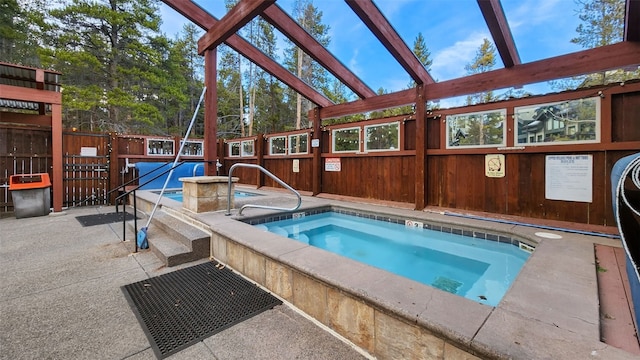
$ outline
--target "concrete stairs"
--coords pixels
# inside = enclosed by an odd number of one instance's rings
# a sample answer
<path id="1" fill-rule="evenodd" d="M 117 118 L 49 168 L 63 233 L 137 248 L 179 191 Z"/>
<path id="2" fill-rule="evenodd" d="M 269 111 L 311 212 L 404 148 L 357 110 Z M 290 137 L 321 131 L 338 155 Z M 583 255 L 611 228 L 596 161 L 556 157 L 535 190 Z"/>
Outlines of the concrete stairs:
<path id="1" fill-rule="evenodd" d="M 147 239 L 149 244 L 149 248 L 166 266 L 170 267 L 205 258 L 210 257 L 210 235 L 201 229 L 159 209 L 154 215 L 147 233 Z M 138 219 L 138 226 L 139 229 L 146 224 L 147 219 Z M 133 223 L 129 222 L 130 227 L 133 231 Z"/>

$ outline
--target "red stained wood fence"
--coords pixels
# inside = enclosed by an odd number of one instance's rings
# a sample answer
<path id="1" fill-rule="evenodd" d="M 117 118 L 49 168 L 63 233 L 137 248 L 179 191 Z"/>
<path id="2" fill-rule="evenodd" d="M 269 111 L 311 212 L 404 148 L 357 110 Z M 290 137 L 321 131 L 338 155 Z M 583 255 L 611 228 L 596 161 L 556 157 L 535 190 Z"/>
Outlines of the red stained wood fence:
<path id="1" fill-rule="evenodd" d="M 611 187 L 609 176 L 614 163 L 622 157 L 640 151 L 640 84 L 636 83 L 506 101 L 462 108 L 441 110 L 435 109 L 423 119 L 415 119 L 413 115 L 379 119 L 345 125 L 326 125 L 314 136 L 312 129 L 304 130 L 311 146 L 312 139 L 319 139 L 318 147 L 309 146 L 307 153 L 270 155 L 270 138 L 294 135 L 302 131 L 277 134 L 259 134 L 248 138 L 217 141 L 217 153 L 222 164 L 219 175 L 226 175 L 234 163 L 259 164 L 296 189 L 310 193 L 314 191 L 314 180 L 319 183 L 320 193 L 402 203 L 415 207 L 420 203 L 430 206 L 589 224 L 615 226 L 611 208 Z M 63 143 L 65 158 L 65 207 L 89 198 L 85 204 L 95 204 L 100 196 L 135 177 L 137 173 L 130 164 L 141 161 L 172 162 L 180 143 L 180 138 L 130 135 L 65 133 Z M 559 145 L 555 143 L 532 146 L 517 146 L 513 133 L 515 129 L 514 112 L 519 107 L 593 97 L 600 93 L 599 142 Z M 7 185 L 9 176 L 15 173 L 50 172 L 51 152 L 50 131 L 0 124 L 0 212 L 12 212 L 12 204 Z M 446 119 L 448 115 L 506 109 L 507 146 L 479 148 L 447 148 Z M 545 168 L 548 155 L 590 155 L 592 159 L 592 202 L 550 200 L 545 197 Z M 331 151 L 332 130 L 352 126 L 364 127 L 398 121 L 400 129 L 400 148 L 393 151 L 337 153 Z M 258 187 L 280 187 L 277 183 L 254 169 L 236 168 L 233 175 L 240 178 L 240 183 Z M 487 154 L 504 154 L 504 177 L 486 177 L 485 158 Z M 247 142 L 252 152 L 231 153 L 230 143 Z M 190 161 L 204 161 L 196 146 L 184 159 Z M 426 153 L 424 164 L 416 162 L 416 149 L 424 145 Z M 415 183 L 423 172 L 425 187 L 421 194 Z M 416 130 L 425 127 L 424 143 L 420 145 Z M 173 153 L 163 150 L 166 144 L 172 145 Z"/>

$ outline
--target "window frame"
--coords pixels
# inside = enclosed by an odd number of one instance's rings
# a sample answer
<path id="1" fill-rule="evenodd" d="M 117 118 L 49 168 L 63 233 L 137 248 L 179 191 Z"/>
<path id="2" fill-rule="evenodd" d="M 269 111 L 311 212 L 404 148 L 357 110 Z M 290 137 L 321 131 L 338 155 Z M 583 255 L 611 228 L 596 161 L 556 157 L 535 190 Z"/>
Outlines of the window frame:
<path id="1" fill-rule="evenodd" d="M 251 140 L 244 140 L 240 141 L 240 157 L 250 157 L 255 156 L 255 143 L 254 139 L 249 139 Z M 245 152 L 245 145 L 250 143 L 251 147 L 251 153 Z"/>
<path id="2" fill-rule="evenodd" d="M 288 152 L 287 136 L 285 135 L 276 135 L 278 136 L 273 136 L 269 137 L 269 150 L 268 152 L 270 156 L 286 156 Z M 275 139 L 283 139 L 284 143 L 283 144 L 283 152 L 281 153 L 273 153 L 273 143 Z"/>
<path id="3" fill-rule="evenodd" d="M 362 135 L 362 126 L 353 126 L 351 127 L 344 127 L 340 128 L 332 129 L 331 135 L 331 153 L 361 153 Z M 341 131 L 352 130 L 356 129 L 358 131 L 357 150 L 344 150 L 338 151 L 334 148 L 336 148 L 336 133 Z"/>
<path id="4" fill-rule="evenodd" d="M 200 157 L 204 156 L 204 141 L 196 140 L 187 140 L 185 144 L 182 148 L 182 151 L 181 156 L 192 157 Z M 197 154 L 191 154 L 185 153 L 185 151 L 190 144 L 195 144 L 200 146 L 197 146 Z M 184 141 L 185 140 L 180 140 L 181 147 Z"/>
<path id="5" fill-rule="evenodd" d="M 465 113 L 447 115 L 445 122 L 445 148 L 448 150 L 463 149 L 486 148 L 498 148 L 507 146 L 507 108 L 500 108 L 498 109 L 494 109 L 482 111 Z M 481 117 L 486 114 L 490 114 L 493 113 L 498 113 L 502 118 L 501 123 L 502 130 L 501 134 L 502 138 L 502 142 L 495 144 L 471 144 L 453 145 L 452 142 L 451 128 L 450 123 L 458 120 L 458 117 L 467 117 L 466 121 L 470 121 L 469 117 L 474 116 L 479 116 Z M 466 138 L 471 135 L 467 125 L 467 134 L 462 133 L 462 136 Z M 459 129 L 456 130 L 456 137 L 458 132 L 463 130 Z M 493 127 L 497 129 L 497 126 Z"/>
<path id="6" fill-rule="evenodd" d="M 234 141 L 228 143 L 228 151 L 229 157 L 241 157 L 241 141 Z M 237 154 L 234 154 L 233 149 L 235 144 L 236 146 L 237 144 Z"/>
<path id="7" fill-rule="evenodd" d="M 175 142 L 173 139 L 151 138 L 146 138 L 146 155 L 149 156 L 175 156 Z M 161 149 L 162 148 L 163 150 L 168 147 L 164 145 L 171 142 L 171 152 L 169 153 L 154 153 L 150 151 L 151 149 L 151 145 L 155 142 L 162 143 Z"/>
<path id="8" fill-rule="evenodd" d="M 377 152 L 396 151 L 400 151 L 400 121 L 392 121 L 394 122 L 389 122 L 376 124 L 366 125 L 363 126 L 364 128 L 362 132 L 362 137 L 364 138 L 363 142 L 364 146 L 364 152 Z M 368 147 L 369 139 L 369 135 L 366 131 L 372 128 L 387 126 L 391 126 L 396 124 L 397 128 L 397 142 L 395 148 L 375 149 L 369 149 Z"/>
<path id="9" fill-rule="evenodd" d="M 307 132 L 303 132 L 305 133 L 301 133 L 291 134 L 287 136 L 287 144 L 288 154 L 291 155 L 300 155 L 309 154 L 309 133 Z M 296 137 L 300 137 L 302 136 L 306 137 L 306 145 L 304 151 L 294 152 L 292 146 L 292 138 Z"/>
<path id="10" fill-rule="evenodd" d="M 600 143 L 602 134 L 601 111 L 601 99 L 598 95 L 589 97 L 553 102 L 534 104 L 514 107 L 514 146 L 540 146 L 563 145 L 589 144 Z M 539 129 L 534 132 L 526 131 L 520 135 L 521 127 L 519 117 L 520 113 L 534 113 L 540 109 L 546 107 L 551 107 L 565 104 L 569 107 L 571 102 L 583 102 L 589 100 L 594 100 L 594 105 L 595 119 L 564 120 L 566 124 L 562 127 L 555 127 L 555 124 L 564 121 L 553 119 L 542 125 Z M 559 129 L 564 129 L 564 136 L 579 136 L 581 132 L 581 122 L 593 122 L 594 139 L 582 140 L 561 140 L 545 141 L 545 134 L 555 132 Z M 529 126 L 537 120 L 528 121 L 523 127 Z M 528 141 L 526 142 L 519 142 L 521 137 Z M 528 142 L 532 137 L 536 142 Z M 573 134 L 568 133 L 573 130 Z M 544 133 L 539 134 L 540 130 Z"/>

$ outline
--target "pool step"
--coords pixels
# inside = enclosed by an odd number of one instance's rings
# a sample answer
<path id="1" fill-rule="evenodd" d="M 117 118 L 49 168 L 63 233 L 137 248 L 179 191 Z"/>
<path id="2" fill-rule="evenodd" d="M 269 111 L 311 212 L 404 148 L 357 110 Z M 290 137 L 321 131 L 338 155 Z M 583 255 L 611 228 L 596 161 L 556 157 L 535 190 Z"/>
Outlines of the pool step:
<path id="1" fill-rule="evenodd" d="M 171 215 L 161 210 L 155 212 L 147 233 L 147 238 L 150 250 L 169 267 L 209 257 L 210 253 L 210 235 L 202 230 Z M 140 221 L 137 223 L 139 228 L 147 223 L 145 219 L 140 226 Z"/>

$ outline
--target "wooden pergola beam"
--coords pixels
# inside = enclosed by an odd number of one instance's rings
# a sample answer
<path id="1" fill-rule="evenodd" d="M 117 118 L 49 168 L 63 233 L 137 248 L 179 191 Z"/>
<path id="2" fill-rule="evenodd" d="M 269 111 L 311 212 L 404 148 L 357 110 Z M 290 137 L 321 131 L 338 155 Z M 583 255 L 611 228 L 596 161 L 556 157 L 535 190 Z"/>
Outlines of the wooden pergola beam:
<path id="1" fill-rule="evenodd" d="M 331 100 L 317 91 L 255 47 L 234 33 L 224 42 L 233 49 L 294 90 L 315 104 L 321 106 L 330 106 L 334 104 Z M 214 26 L 218 21 L 217 19 L 205 11 L 192 1 L 174 0 L 161 0 L 167 5 L 191 21 L 196 25 L 206 30 Z"/>
<path id="2" fill-rule="evenodd" d="M 202 55 L 205 50 L 213 49 L 225 41 L 229 37 L 234 34 L 245 25 L 267 8 L 276 2 L 274 0 L 241 0 L 219 21 L 213 26 L 209 28 L 205 34 L 198 40 L 198 53 Z"/>
<path id="3" fill-rule="evenodd" d="M 627 41 L 637 42 L 640 41 L 640 0 L 626 0 L 625 24 L 624 27 L 624 40 Z"/>
<path id="4" fill-rule="evenodd" d="M 388 21 L 375 4 L 370 0 L 345 0 L 354 12 L 372 32 L 384 46 L 394 58 L 404 69 L 417 84 L 431 84 L 435 82 L 426 69 Z"/>
<path id="5" fill-rule="evenodd" d="M 505 68 L 509 68 L 521 63 L 519 55 L 512 36 L 511 31 L 504 13 L 500 0 L 477 0 L 479 6 L 493 39 L 497 50 L 501 58 Z"/>
<path id="6" fill-rule="evenodd" d="M 616 44 L 609 45 L 536 61 L 515 66 L 511 68 L 500 69 L 468 76 L 462 78 L 445 81 L 430 85 L 426 90 L 427 100 L 432 100 L 465 95 L 480 92 L 564 78 L 626 67 L 640 64 L 640 43 L 621 42 Z"/>
<path id="7" fill-rule="evenodd" d="M 0 98 L 5 99 L 30 102 L 38 102 L 50 104 L 61 104 L 62 100 L 62 94 L 59 92 L 40 90 L 36 88 L 28 88 L 24 87 L 0 84 Z"/>
<path id="8" fill-rule="evenodd" d="M 378 95 L 337 59 L 321 44 L 285 12 L 279 6 L 275 5 L 265 9 L 262 15 L 263 18 L 282 33 L 307 54 L 332 74 L 352 91 L 360 98 L 368 98 Z"/>
<path id="9" fill-rule="evenodd" d="M 0 122 L 9 123 L 16 123 L 32 125 L 39 126 L 51 126 L 51 116 L 46 115 L 32 114 L 28 114 L 16 112 L 3 112 L 0 117 Z"/>
<path id="10" fill-rule="evenodd" d="M 376 97 L 364 99 L 343 103 L 328 107 L 320 108 L 320 119 L 327 119 L 356 114 L 364 113 L 377 110 L 393 107 L 411 104 L 415 103 L 416 98 L 415 89 L 408 89 L 400 91 L 376 96 Z"/>
<path id="11" fill-rule="evenodd" d="M 511 87 L 586 74 L 624 67 L 640 65 L 640 42 L 621 42 L 616 44 L 604 46 L 515 66 L 436 83 L 425 86 L 424 101 L 442 99 L 496 89 Z M 410 104 L 415 101 L 415 94 L 413 88 L 389 94 L 381 95 L 373 98 L 344 103 L 321 109 L 321 118 L 325 119 L 378 110 L 390 107 Z"/>

